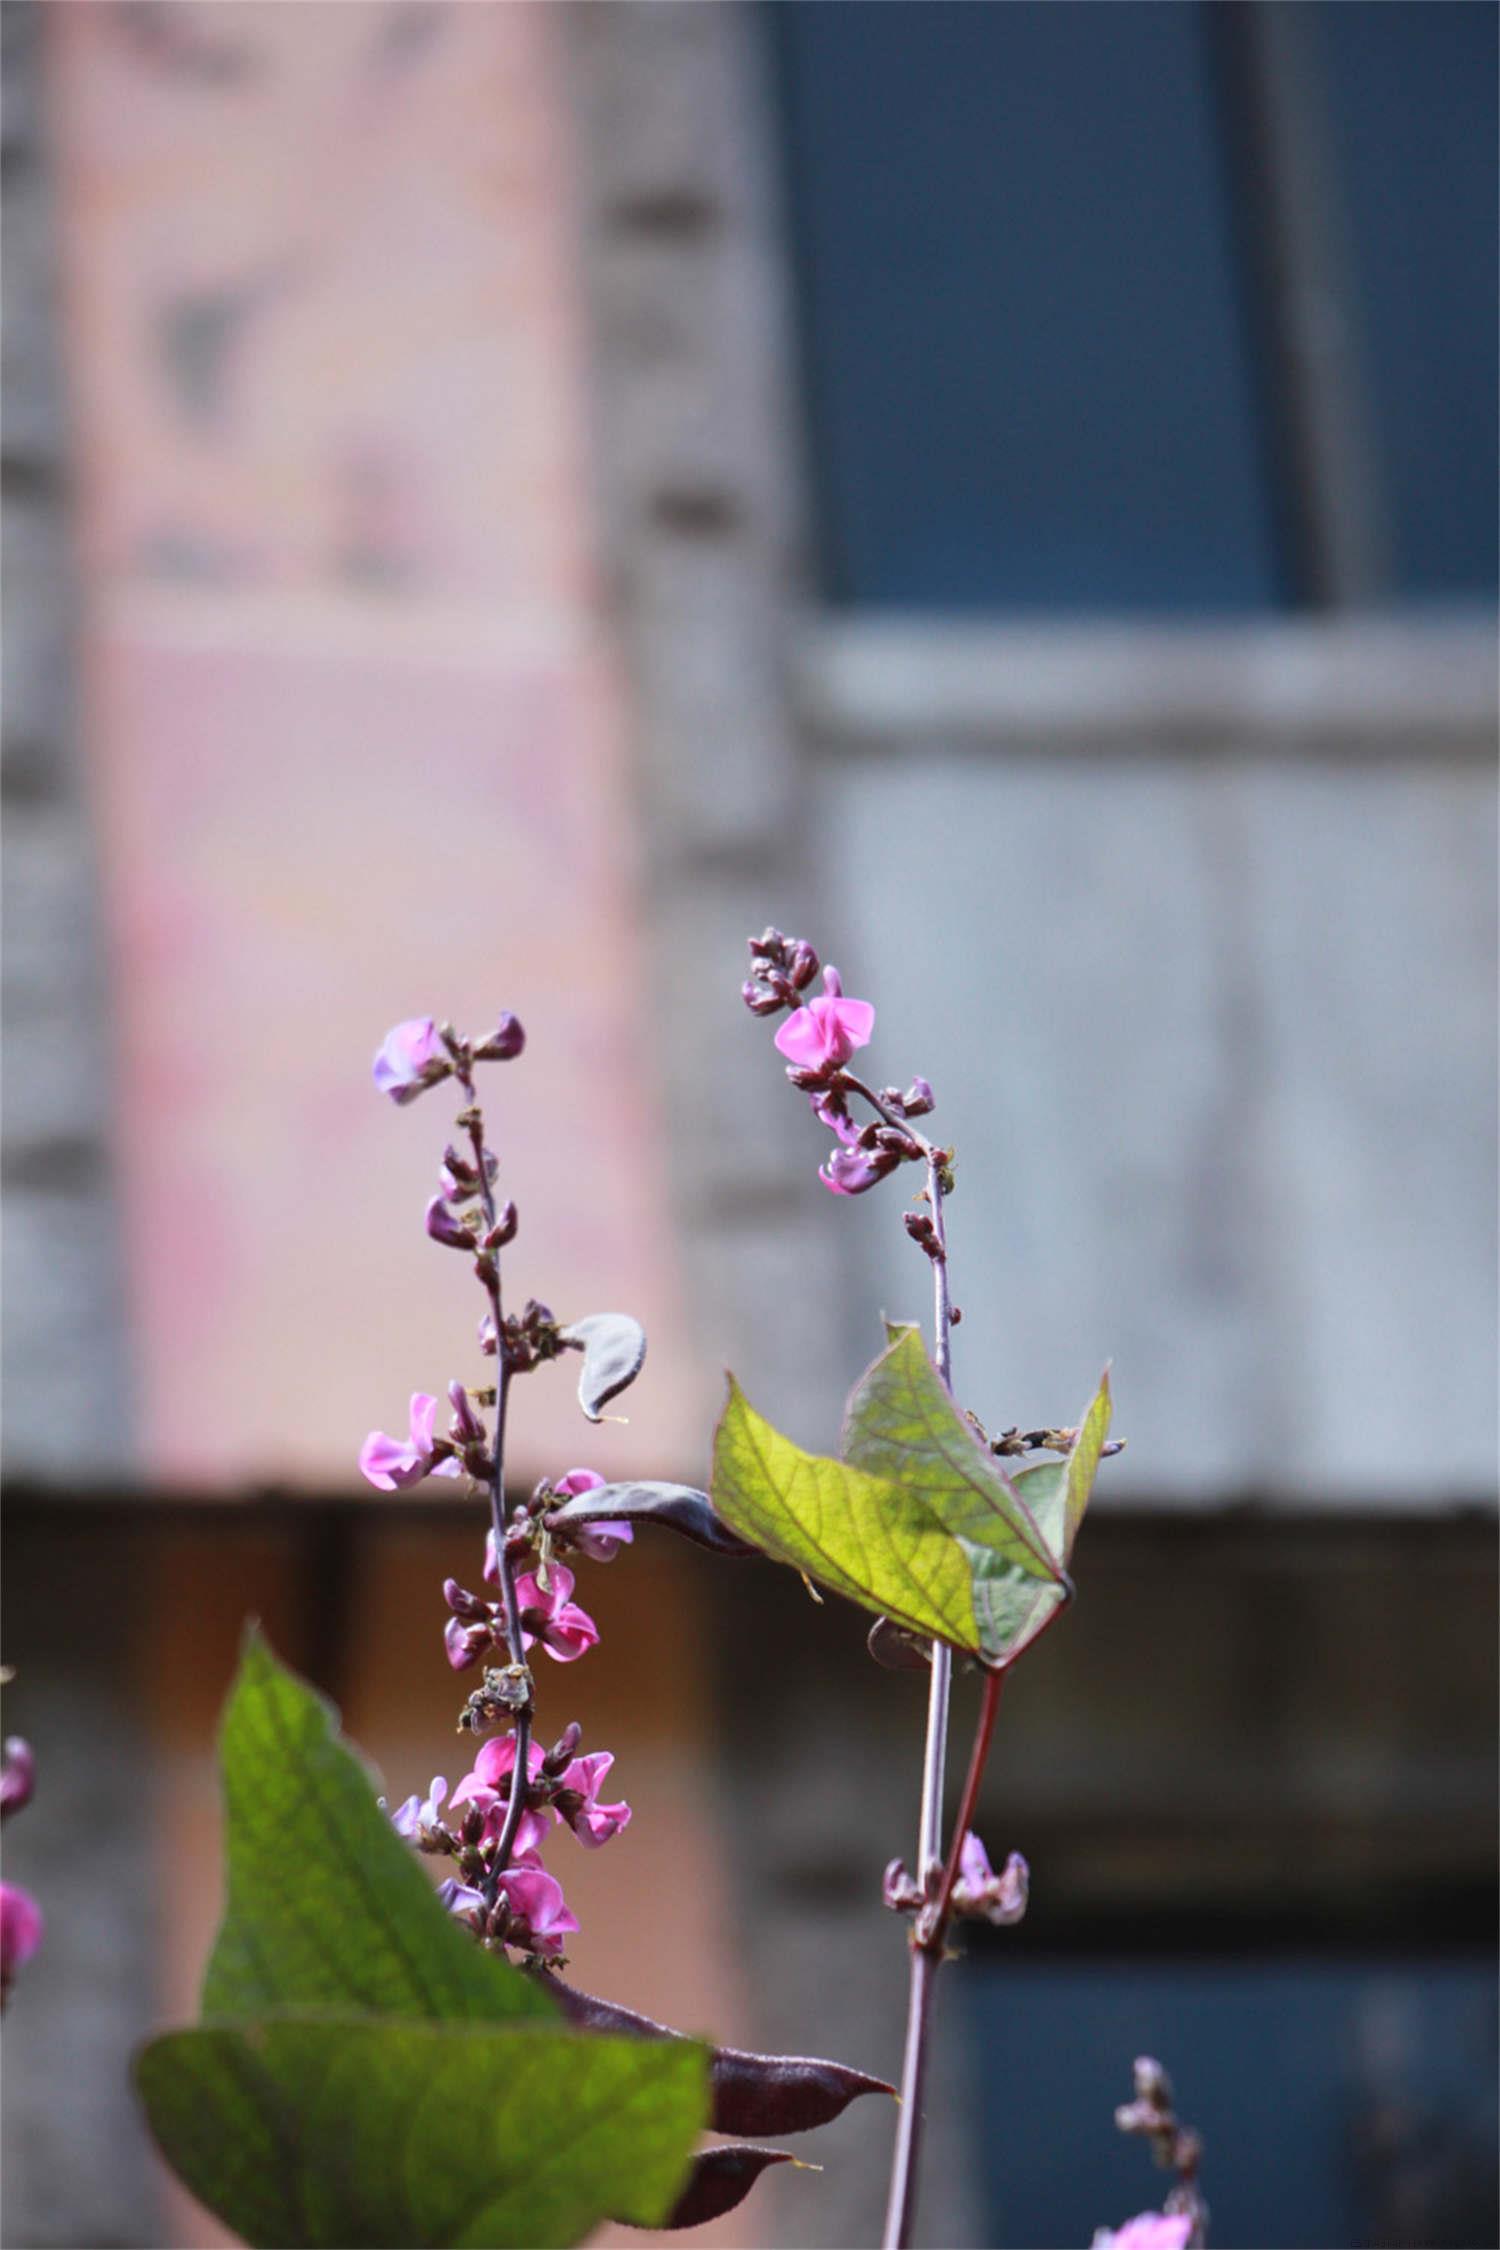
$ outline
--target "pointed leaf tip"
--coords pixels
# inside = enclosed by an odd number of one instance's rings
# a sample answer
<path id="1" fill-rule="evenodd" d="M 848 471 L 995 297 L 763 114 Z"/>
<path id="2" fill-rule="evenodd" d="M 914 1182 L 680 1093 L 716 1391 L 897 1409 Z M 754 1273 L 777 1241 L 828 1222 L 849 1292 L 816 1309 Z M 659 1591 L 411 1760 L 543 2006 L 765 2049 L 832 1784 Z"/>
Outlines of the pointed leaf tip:
<path id="1" fill-rule="evenodd" d="M 583 1318 L 560 1331 L 563 1342 L 583 1349 L 583 1364 L 578 1387 L 579 1403 L 588 1419 L 596 1423 L 603 1418 L 603 1408 L 637 1378 L 645 1359 L 647 1340 L 643 1327 L 630 1316 L 619 1313 L 602 1313 Z"/>

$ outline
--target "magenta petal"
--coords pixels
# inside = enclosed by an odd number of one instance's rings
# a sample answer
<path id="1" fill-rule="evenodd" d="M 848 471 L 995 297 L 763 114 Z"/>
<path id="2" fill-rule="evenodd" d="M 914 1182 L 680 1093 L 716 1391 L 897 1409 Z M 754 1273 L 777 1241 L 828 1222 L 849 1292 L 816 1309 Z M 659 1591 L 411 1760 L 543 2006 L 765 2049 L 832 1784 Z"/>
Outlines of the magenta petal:
<path id="1" fill-rule="evenodd" d="M 570 1662 L 576 1660 L 599 1642 L 599 1630 L 591 1617 L 578 1605 L 568 1602 L 561 1606 L 543 1628 L 540 1636 L 544 1645 L 557 1662 Z"/>
<path id="2" fill-rule="evenodd" d="M 43 1939 L 45 1925 L 42 1911 L 30 1894 L 18 1886 L 0 1882 L 0 1983 L 8 1984 L 15 1972 L 35 1954 Z"/>
<path id="3" fill-rule="evenodd" d="M 361 1449 L 358 1464 L 363 1475 L 378 1489 L 390 1491 L 401 1489 L 420 1481 L 426 1475 L 426 1463 L 419 1458 L 411 1446 L 378 1431 L 370 1433 Z"/>
<path id="4" fill-rule="evenodd" d="M 612 1561 L 622 1545 L 633 1543 L 633 1527 L 625 1521 L 607 1519 L 576 1527 L 573 1533 L 574 1540 L 581 1551 L 591 1559 L 601 1563 Z"/>
<path id="5" fill-rule="evenodd" d="M 552 1482 L 552 1490 L 558 1497 L 573 1497 L 588 1491 L 602 1488 L 606 1481 L 602 1475 L 587 1468 L 574 1468 Z"/>
<path id="6" fill-rule="evenodd" d="M 449 1664 L 456 1671 L 466 1670 L 478 1662 L 490 1638 L 487 1625 L 467 1625 L 454 1616 L 445 1625 L 443 1634 L 444 1646 Z"/>
<path id="7" fill-rule="evenodd" d="M 435 1422 L 438 1402 L 433 1394 L 417 1393 L 412 1395 L 410 1403 L 410 1433 L 412 1446 L 421 1455 L 430 1456 L 433 1450 Z"/>
<path id="8" fill-rule="evenodd" d="M 872 1003 L 856 999 L 839 999 L 833 1004 L 840 1032 L 850 1051 L 868 1044 L 872 1036 L 875 1020 L 875 1009 Z"/>
<path id="9" fill-rule="evenodd" d="M 625 1800 L 610 1804 L 595 1804 L 585 1809 L 575 1824 L 574 1831 L 580 1843 L 587 1848 L 598 1848 L 610 1840 L 627 1826 L 631 1818 L 631 1807 Z"/>
<path id="10" fill-rule="evenodd" d="M 795 1010 L 777 1030 L 773 1042 L 777 1050 L 793 1064 L 809 1068 L 820 1067 L 828 1058 L 821 1024 L 812 1007 L 805 1006 Z"/>

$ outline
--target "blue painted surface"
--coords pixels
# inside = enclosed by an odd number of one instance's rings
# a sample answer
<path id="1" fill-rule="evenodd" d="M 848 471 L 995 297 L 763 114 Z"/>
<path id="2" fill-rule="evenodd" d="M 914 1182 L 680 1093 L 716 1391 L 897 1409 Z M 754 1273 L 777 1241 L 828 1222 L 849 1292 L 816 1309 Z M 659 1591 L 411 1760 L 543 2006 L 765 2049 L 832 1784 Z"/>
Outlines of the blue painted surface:
<path id="1" fill-rule="evenodd" d="M 1495 2164 L 1496 2022 L 1494 1963 L 1486 1958 L 1421 1961 L 1288 1956 L 1236 1961 L 1148 1959 L 1045 1961 L 972 1959 L 960 1978 L 974 2112 L 990 2215 L 989 2242 L 1044 2250 L 1089 2244 L 1094 2229 L 1160 2204 L 1166 2185 L 1142 2146 L 1113 2129 L 1114 2106 L 1129 2098 L 1133 2056 L 1152 2052 L 1171 2070 L 1183 2116 L 1203 2131 L 1214 2250 L 1348 2250 L 1369 2240 L 1469 2244 L 1494 2238 L 1464 2231 L 1464 2217 L 1492 2202 Z M 1378 2211 L 1390 2207 L 1391 2181 L 1372 2168 L 1367 2137 L 1379 2116 L 1395 2121 L 1405 2178 L 1424 2182 L 1431 2230 L 1402 2236 L 1379 2232 Z"/>
<path id="2" fill-rule="evenodd" d="M 780 0 L 765 12 L 779 70 L 825 593 L 837 604 L 922 611 L 1218 614 L 1292 607 L 1297 597 L 1277 528 L 1296 519 L 1267 420 L 1260 272 L 1246 271 L 1241 208 L 1210 51 L 1209 10 L 1182 0 L 885 0 L 879 5 Z M 1496 9 L 1481 0 L 1306 0 L 1316 98 L 1330 136 L 1333 187 L 1347 213 L 1348 293 L 1374 424 L 1377 481 L 1393 534 L 1392 598 L 1408 602 L 1484 598 L 1496 589 Z"/>
<path id="3" fill-rule="evenodd" d="M 1492 595 L 1497 585 L 1497 334 L 1500 330 L 1500 239 L 1497 235 L 1496 164 L 1500 143 L 1496 9 L 1480 0 L 1380 0 L 1380 4 L 1317 6 L 1313 11 L 1354 256 L 1363 358 L 1376 424 L 1393 539 L 1396 590 L 1410 600 Z"/>
<path id="4" fill-rule="evenodd" d="M 836 601 L 953 610 L 1233 610 L 1277 603 L 1279 583 L 1202 24 L 1193 6 L 983 4 L 886 5 L 782 5 L 767 14 L 779 53 L 803 302 L 815 476 L 822 486 L 826 579 Z"/>

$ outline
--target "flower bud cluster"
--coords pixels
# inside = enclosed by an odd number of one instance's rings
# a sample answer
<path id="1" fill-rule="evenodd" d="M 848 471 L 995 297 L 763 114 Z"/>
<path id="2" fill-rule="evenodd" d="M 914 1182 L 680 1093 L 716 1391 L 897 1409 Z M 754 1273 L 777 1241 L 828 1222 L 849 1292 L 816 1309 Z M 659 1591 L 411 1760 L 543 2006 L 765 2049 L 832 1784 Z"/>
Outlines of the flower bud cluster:
<path id="1" fill-rule="evenodd" d="M 931 1112 L 934 1100 L 930 1084 L 920 1076 L 904 1089 L 891 1086 L 874 1093 L 845 1068 L 856 1051 L 870 1042 L 876 1015 L 871 1003 L 846 996 L 837 969 L 823 968 L 824 992 L 809 999 L 805 993 L 821 963 L 808 943 L 771 928 L 750 941 L 751 973 L 741 991 L 747 1007 L 758 1017 L 793 1011 L 775 1033 L 775 1046 L 786 1059 L 788 1081 L 808 1096 L 815 1116 L 834 1134 L 836 1145 L 819 1169 L 819 1177 L 832 1192 L 846 1196 L 866 1192 L 905 1163 L 932 1161 L 935 1152 L 908 1121 Z M 874 1114 L 862 1124 L 850 1113 L 851 1096 L 862 1100 Z M 946 1185 L 947 1152 L 937 1152 L 944 1164 Z"/>

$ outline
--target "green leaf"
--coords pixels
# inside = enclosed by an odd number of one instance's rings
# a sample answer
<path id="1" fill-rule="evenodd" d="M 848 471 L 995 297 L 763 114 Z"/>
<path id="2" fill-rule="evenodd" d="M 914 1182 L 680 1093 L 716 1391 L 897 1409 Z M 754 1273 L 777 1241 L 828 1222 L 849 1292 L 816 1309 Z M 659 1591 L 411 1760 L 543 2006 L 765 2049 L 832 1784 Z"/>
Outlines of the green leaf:
<path id="1" fill-rule="evenodd" d="M 707 2113 L 707 2056 L 690 2042 L 581 2036 L 553 2024 L 433 2024 L 344 2016 L 280 2015 L 240 2025 L 210 2024 L 156 2038 L 137 2057 L 136 2078 L 157 2141 L 190 2190 L 250 2244 L 273 2250 L 365 2250 L 365 2246 L 549 2246 L 575 2244 L 606 2216 L 656 2226 L 671 2212 Z"/>
<path id="2" fill-rule="evenodd" d="M 550 2016 L 554 2010 L 542 1987 L 481 1948 L 442 1911 L 422 1870 L 377 1803 L 375 1779 L 338 1737 L 336 1714 L 311 1688 L 282 1666 L 253 1628 L 224 1715 L 220 1746 L 225 1798 L 227 1882 L 225 1912 L 204 1980 L 202 2005 L 205 2016 L 246 2017 L 285 2007 L 329 2008 L 461 2021 Z"/>
<path id="3" fill-rule="evenodd" d="M 1005 1472 L 978 1440 L 927 1355 L 918 1330 L 903 1327 L 855 1385 L 846 1409 L 842 1446 L 844 1457 L 858 1468 L 898 1484 L 919 1486 L 927 1502 L 953 1536 L 981 1551 L 977 1566 L 989 1576 L 996 1561 L 1033 1579 L 1058 1580 L 1056 1557 Z"/>
<path id="4" fill-rule="evenodd" d="M 1061 1571 L 1010 1485 L 977 1444 L 927 1362 L 914 1333 L 903 1333 L 861 1381 L 850 1402 L 850 1436 L 880 1467 L 806 1454 L 753 1410 L 734 1380 L 716 1437 L 712 1493 L 717 1514 L 740 1536 L 863 1606 L 989 1663 L 1004 1659 L 1007 1644 L 995 1634 L 996 1595 L 1014 1584 L 1040 1586 L 1054 1603 L 1065 1595 Z M 936 1409 L 920 1373 L 923 1368 L 938 1392 Z"/>
<path id="5" fill-rule="evenodd" d="M 1087 1503 L 1111 1417 L 1107 1371 L 1083 1418 L 1073 1450 L 1065 1459 L 1034 1464 L 1016 1471 L 1010 1481 L 1049 1546 L 1067 1566 Z M 1052 1618 L 1058 1605 L 1051 1589 L 1017 1580 L 994 1596 L 991 1623 L 996 1644 L 1004 1650 L 1000 1663 L 1013 1663 Z"/>

